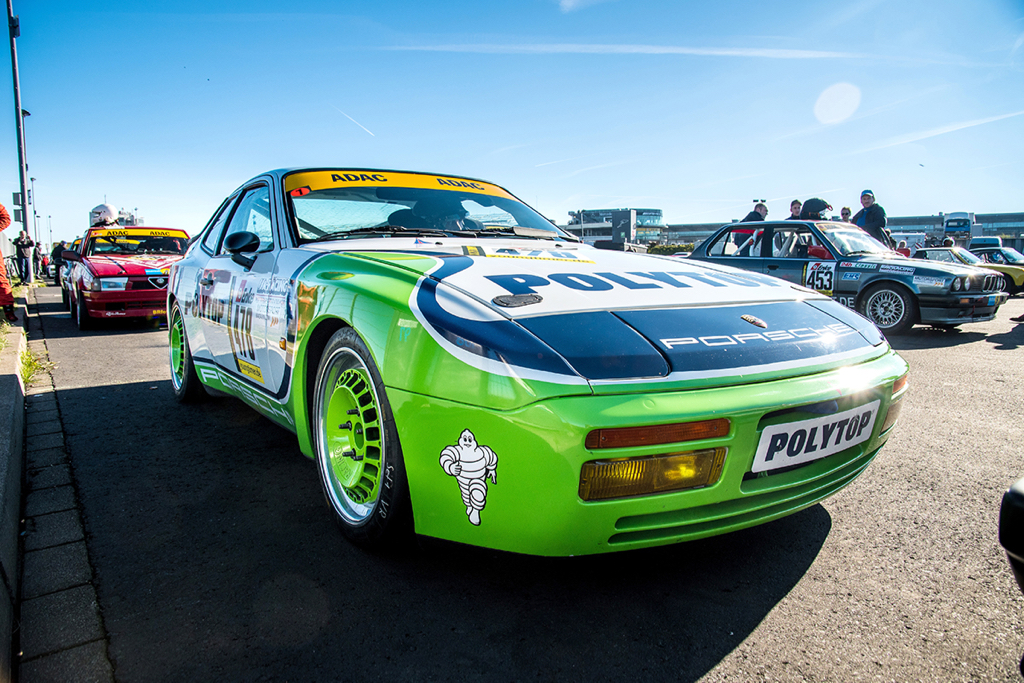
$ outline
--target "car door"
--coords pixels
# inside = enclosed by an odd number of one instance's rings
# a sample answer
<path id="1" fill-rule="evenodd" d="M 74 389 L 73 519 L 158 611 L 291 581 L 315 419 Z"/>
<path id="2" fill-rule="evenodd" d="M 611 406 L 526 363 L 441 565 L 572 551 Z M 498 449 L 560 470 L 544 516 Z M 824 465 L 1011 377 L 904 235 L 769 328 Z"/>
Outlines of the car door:
<path id="1" fill-rule="evenodd" d="M 251 266 L 240 262 L 224 249 L 224 238 L 220 241 L 218 250 L 208 262 L 200 277 L 200 295 L 206 308 L 202 316 L 205 341 L 214 360 L 219 366 L 250 385 L 273 392 L 277 389 L 269 387 L 262 368 L 266 365 L 266 297 L 257 297 L 257 293 L 272 276 L 277 253 L 277 246 L 273 229 L 270 188 L 268 184 L 260 183 L 245 189 L 238 201 L 228 223 L 224 237 L 243 231 L 252 232 L 259 237 L 260 243 L 256 253 L 244 255 L 254 259 Z"/>
<path id="2" fill-rule="evenodd" d="M 832 297 L 836 289 L 836 259 L 809 226 L 803 223 L 794 222 L 790 224 L 774 224 L 766 246 L 770 249 L 770 253 L 764 257 L 764 272 L 768 274 L 818 291 Z"/>
<path id="3" fill-rule="evenodd" d="M 760 223 L 739 223 L 713 237 L 706 247 L 702 246 L 706 260 L 717 263 L 756 272 L 763 272 L 763 236 L 766 228 Z"/>

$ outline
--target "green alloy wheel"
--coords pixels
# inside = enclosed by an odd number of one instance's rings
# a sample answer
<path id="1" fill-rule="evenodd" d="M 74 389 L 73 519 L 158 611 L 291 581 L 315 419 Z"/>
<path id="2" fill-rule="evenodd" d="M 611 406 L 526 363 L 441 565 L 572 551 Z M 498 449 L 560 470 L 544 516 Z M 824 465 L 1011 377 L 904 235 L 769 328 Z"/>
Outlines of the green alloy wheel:
<path id="1" fill-rule="evenodd" d="M 201 400 L 207 395 L 198 378 L 188 344 L 183 318 L 177 300 L 172 305 L 169 320 L 169 351 L 172 385 L 176 399 L 182 403 L 196 402 Z"/>
<path id="2" fill-rule="evenodd" d="M 351 328 L 344 328 L 333 335 L 322 356 L 315 386 L 313 423 L 320 476 L 326 499 L 344 533 L 353 540 L 370 544 L 377 544 L 388 539 L 404 527 L 408 500 L 402 455 L 393 419 L 378 372 L 364 343 Z"/>

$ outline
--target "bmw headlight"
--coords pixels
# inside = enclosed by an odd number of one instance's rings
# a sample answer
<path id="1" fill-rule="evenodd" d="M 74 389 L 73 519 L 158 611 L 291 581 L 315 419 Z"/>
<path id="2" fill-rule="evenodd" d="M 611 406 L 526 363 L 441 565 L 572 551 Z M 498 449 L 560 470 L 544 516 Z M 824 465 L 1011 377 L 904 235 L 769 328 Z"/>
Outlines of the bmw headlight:
<path id="1" fill-rule="evenodd" d="M 954 277 L 952 284 L 952 291 L 960 291 L 962 288 L 962 282 L 960 277 Z"/>
<path id="2" fill-rule="evenodd" d="M 121 291 L 125 290 L 128 281 L 128 277 L 118 277 L 114 278 L 101 278 L 96 280 L 99 284 L 100 282 L 99 291 Z"/>
<path id="3" fill-rule="evenodd" d="M 971 281 L 969 277 L 964 277 L 963 282 L 963 287 L 964 291 L 966 291 L 970 290 L 971 286 Z"/>

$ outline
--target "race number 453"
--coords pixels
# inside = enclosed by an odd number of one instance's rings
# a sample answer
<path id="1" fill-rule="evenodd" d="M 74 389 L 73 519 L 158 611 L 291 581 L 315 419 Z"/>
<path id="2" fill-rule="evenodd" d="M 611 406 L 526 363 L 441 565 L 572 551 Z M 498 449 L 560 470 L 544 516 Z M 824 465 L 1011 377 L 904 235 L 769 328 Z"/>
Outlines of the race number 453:
<path id="1" fill-rule="evenodd" d="M 830 262 L 809 262 L 806 267 L 804 281 L 804 286 L 818 291 L 830 296 L 834 287 L 835 273 L 835 261 Z"/>

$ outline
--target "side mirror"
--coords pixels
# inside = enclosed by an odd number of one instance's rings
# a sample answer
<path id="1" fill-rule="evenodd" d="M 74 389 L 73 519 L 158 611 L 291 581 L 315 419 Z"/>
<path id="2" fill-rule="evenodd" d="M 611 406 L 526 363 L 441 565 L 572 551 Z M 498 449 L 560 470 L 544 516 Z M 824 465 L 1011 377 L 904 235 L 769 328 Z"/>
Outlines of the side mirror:
<path id="1" fill-rule="evenodd" d="M 225 238 L 223 246 L 225 251 L 231 254 L 232 261 L 242 266 L 247 269 L 251 268 L 255 261 L 253 257 L 244 256 L 243 254 L 255 252 L 259 247 L 260 243 L 260 239 L 256 234 L 246 231 L 230 234 Z"/>
<path id="2" fill-rule="evenodd" d="M 81 257 L 77 252 L 70 250 L 62 250 L 61 255 L 63 260 L 68 261 L 81 262 Z"/>

